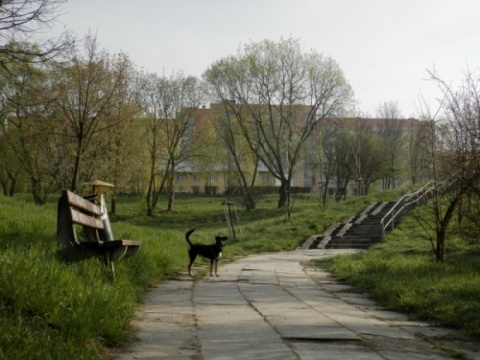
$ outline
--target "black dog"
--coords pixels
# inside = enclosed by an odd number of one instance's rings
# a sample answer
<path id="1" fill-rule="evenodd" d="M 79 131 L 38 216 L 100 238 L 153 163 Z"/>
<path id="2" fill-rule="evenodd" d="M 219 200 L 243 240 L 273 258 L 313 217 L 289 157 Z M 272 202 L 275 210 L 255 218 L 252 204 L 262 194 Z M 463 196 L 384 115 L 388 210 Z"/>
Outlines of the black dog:
<path id="1" fill-rule="evenodd" d="M 215 275 L 218 276 L 217 271 L 218 264 L 218 260 L 222 257 L 222 250 L 228 238 L 221 236 L 215 236 L 216 242 L 217 243 L 208 245 L 202 244 L 194 244 L 190 241 L 189 237 L 196 229 L 192 229 L 187 232 L 185 236 L 186 240 L 190 246 L 190 248 L 188 251 L 190 262 L 188 266 L 188 271 L 190 276 L 192 276 L 191 272 L 191 268 L 198 254 L 199 255 L 205 258 L 210 259 L 210 276 L 213 276 L 213 266 L 215 263 Z"/>

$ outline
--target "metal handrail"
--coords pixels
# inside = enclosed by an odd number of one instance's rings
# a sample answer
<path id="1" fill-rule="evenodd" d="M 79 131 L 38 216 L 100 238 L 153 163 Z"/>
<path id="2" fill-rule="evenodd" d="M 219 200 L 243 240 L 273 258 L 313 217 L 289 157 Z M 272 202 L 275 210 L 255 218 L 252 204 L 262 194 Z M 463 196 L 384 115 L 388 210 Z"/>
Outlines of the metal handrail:
<path id="1" fill-rule="evenodd" d="M 400 213 L 401 214 L 408 207 L 414 204 L 417 205 L 426 195 L 435 190 L 442 192 L 443 190 L 448 188 L 451 185 L 457 180 L 456 173 L 437 186 L 433 185 L 426 189 L 425 188 L 430 185 L 432 181 L 427 182 L 424 186 L 415 192 L 407 194 L 401 197 L 395 204 L 385 215 L 380 222 L 382 233 L 383 238 L 385 234 L 385 230 L 391 225 L 394 229 L 394 221 Z M 403 203 L 403 205 L 391 217 L 389 221 L 385 225 L 385 220 L 391 215 L 396 208 Z M 405 203 L 405 199 L 410 199 L 414 197 L 414 200 Z"/>
<path id="2" fill-rule="evenodd" d="M 429 181 L 423 186 L 418 190 L 412 193 L 407 194 L 399 198 L 395 204 L 384 216 L 380 221 L 381 226 L 382 230 L 382 236 L 384 236 L 386 227 L 387 228 L 391 223 L 394 227 L 394 221 L 399 214 L 403 212 L 406 207 L 418 201 L 423 198 L 426 194 L 434 189 L 434 185 L 425 190 L 426 187 L 430 185 L 433 181 Z M 398 206 L 402 205 L 401 208 L 396 211 L 392 217 L 391 215 Z M 405 203 L 405 200 L 415 198 L 415 200 Z M 389 221 L 385 225 L 385 221 L 390 215 L 391 217 Z"/>

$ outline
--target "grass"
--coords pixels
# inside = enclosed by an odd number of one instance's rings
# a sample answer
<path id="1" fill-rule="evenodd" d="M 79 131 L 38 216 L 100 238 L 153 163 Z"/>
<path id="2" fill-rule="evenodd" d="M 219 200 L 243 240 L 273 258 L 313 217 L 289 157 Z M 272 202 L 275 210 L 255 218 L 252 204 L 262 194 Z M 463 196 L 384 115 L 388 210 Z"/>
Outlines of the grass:
<path id="1" fill-rule="evenodd" d="M 186 271 L 187 255 L 184 234 L 189 228 L 198 228 L 191 238 L 197 242 L 211 243 L 214 234 L 227 235 L 221 197 L 179 196 L 172 212 L 160 211 L 153 217 L 144 216 L 141 199 L 133 197 L 120 198 L 117 205 L 117 213 L 111 216 L 113 231 L 117 238 L 142 240 L 142 250 L 133 257 L 121 260 L 116 266 L 116 282 L 112 281 L 111 274 L 98 258 L 66 265 L 57 255 L 56 232 L 56 200 L 42 207 L 34 206 L 27 195 L 0 199 L 0 323 L 0 358 L 56 359 L 60 358 L 99 359 L 106 348 L 120 345 L 129 338 L 129 324 L 139 303 L 152 284 Z M 310 236 L 319 233 L 332 224 L 361 210 L 373 201 L 393 200 L 400 195 L 402 191 L 377 193 L 363 198 L 352 197 L 341 203 L 329 203 L 326 209 L 321 207 L 316 197 L 302 194 L 295 198 L 292 220 L 285 222 L 285 211 L 276 207 L 276 197 L 265 196 L 259 200 L 257 209 L 250 212 L 237 208 L 242 236 L 227 245 L 224 254 L 226 261 L 250 254 L 294 249 Z M 406 234 L 400 245 L 388 248 L 390 240 L 366 253 L 373 257 L 340 258 L 329 264 L 339 277 L 347 279 L 352 271 L 366 276 L 357 276 L 358 287 L 362 281 L 379 298 L 386 298 L 390 290 L 399 303 L 398 308 L 411 312 L 416 311 L 413 304 L 408 301 L 413 295 L 389 281 L 386 272 L 393 271 L 401 282 L 411 283 L 411 279 L 430 266 L 439 266 L 431 262 L 426 243 L 419 250 Z M 443 281 L 445 290 L 455 276 L 456 266 L 453 260 L 443 271 L 431 271 L 431 280 L 417 284 L 440 297 L 443 291 L 433 289 L 431 284 Z M 478 311 L 478 294 L 458 285 L 457 293 L 465 293 L 464 300 L 471 296 L 471 301 L 455 302 L 456 294 L 449 295 L 451 311 Z M 474 277 L 479 262 L 471 257 L 472 279 L 464 284 L 472 289 L 471 281 L 478 283 L 478 278 Z M 418 262 L 410 266 L 395 258 L 395 251 Z M 444 309 L 430 305 L 439 318 Z M 365 278 L 374 269 L 370 286 Z M 389 283 L 394 286 L 388 290 Z"/>
<path id="2" fill-rule="evenodd" d="M 410 314 L 413 318 L 425 320 L 439 325 L 462 330 L 466 334 L 478 340 L 480 333 L 480 264 L 480 248 L 478 244 L 474 245 L 467 243 L 461 239 L 452 237 L 447 246 L 447 260 L 443 263 L 436 263 L 430 242 L 423 239 L 422 231 L 413 215 L 407 217 L 398 228 L 388 235 L 386 241 L 371 248 L 365 252 L 353 255 L 336 257 L 317 263 L 318 266 L 326 267 L 338 278 L 352 285 L 360 291 L 368 293 L 387 308 Z"/>

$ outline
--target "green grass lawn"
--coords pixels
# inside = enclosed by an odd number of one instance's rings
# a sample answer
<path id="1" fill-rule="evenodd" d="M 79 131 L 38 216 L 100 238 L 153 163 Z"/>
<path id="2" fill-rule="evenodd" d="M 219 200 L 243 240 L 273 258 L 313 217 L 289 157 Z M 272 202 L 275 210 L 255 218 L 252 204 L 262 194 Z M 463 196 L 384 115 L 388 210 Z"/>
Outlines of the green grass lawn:
<path id="1" fill-rule="evenodd" d="M 228 235 L 220 197 L 180 196 L 176 199 L 174 210 L 169 212 L 158 210 L 154 217 L 146 217 L 141 198 L 123 197 L 118 200 L 116 214 L 111 216 L 112 226 L 116 238 L 142 240 L 142 250 L 133 257 L 121 260 L 116 266 L 116 282 L 112 281 L 111 273 L 97 258 L 66 265 L 57 255 L 56 232 L 56 198 L 43 207 L 35 206 L 27 195 L 11 198 L 0 197 L 0 328 L 0 358 L 20 359 L 73 358 L 94 359 L 101 358 L 105 347 L 118 346 L 129 337 L 129 324 L 135 313 L 136 307 L 152 284 L 186 271 L 188 247 L 184 238 L 185 231 L 192 228 L 198 229 L 192 236 L 195 242 L 211 243 L 214 235 Z M 330 202 L 326 208 L 321 207 L 316 197 L 302 194 L 295 198 L 292 218 L 287 223 L 285 210 L 276 208 L 276 196 L 265 196 L 258 200 L 258 208 L 249 212 L 237 207 L 239 222 L 236 228 L 238 239 L 229 241 L 223 254 L 226 261 L 250 254 L 295 249 L 306 239 L 347 216 L 355 214 L 374 201 L 385 201 L 397 198 L 403 191 L 392 192 L 381 192 L 363 198 L 352 197 L 341 203 Z M 478 273 L 478 264 L 472 256 L 471 262 L 453 262 L 438 267 L 424 242 L 419 249 L 416 240 L 407 236 L 389 249 L 393 233 L 388 241 L 357 257 L 343 257 L 328 264 L 339 277 L 355 281 L 348 273 L 371 273 L 370 267 L 377 270 L 371 274 L 374 279 L 369 291 L 380 299 L 390 292 L 400 299 L 397 308 L 411 312 L 417 311 L 414 305 L 407 302 L 414 290 L 407 292 L 385 278 L 388 271 L 395 272 L 399 282 L 413 283 L 412 279 L 424 273 L 426 265 L 439 268 L 431 273 L 430 278 L 416 285 L 440 298 L 448 286 L 438 289 L 433 284 L 456 282 L 453 269 L 470 266 L 472 274 L 467 283 L 478 281 L 473 274 Z M 465 293 L 462 302 L 454 302 L 456 294 L 449 295 L 449 305 L 452 310 L 476 311 L 478 322 L 478 293 L 468 292 L 458 284 L 457 293 Z M 411 259 L 419 258 L 417 265 L 409 265 L 396 257 Z M 446 309 L 430 305 L 431 312 L 440 316 Z M 385 284 L 380 293 L 379 284 Z"/>
<path id="2" fill-rule="evenodd" d="M 447 260 L 443 263 L 437 263 L 430 242 L 425 239 L 423 231 L 413 216 L 407 216 L 400 226 L 387 236 L 385 241 L 372 247 L 368 251 L 353 255 L 331 258 L 321 262 L 316 262 L 318 266 L 325 267 L 338 278 L 354 286 L 358 291 L 368 293 L 387 308 L 410 314 L 413 318 L 426 320 L 435 324 L 461 330 L 475 339 L 480 338 L 480 244 L 470 244 L 461 239 L 451 236 L 447 244 Z M 424 213 L 426 209 L 416 209 Z"/>

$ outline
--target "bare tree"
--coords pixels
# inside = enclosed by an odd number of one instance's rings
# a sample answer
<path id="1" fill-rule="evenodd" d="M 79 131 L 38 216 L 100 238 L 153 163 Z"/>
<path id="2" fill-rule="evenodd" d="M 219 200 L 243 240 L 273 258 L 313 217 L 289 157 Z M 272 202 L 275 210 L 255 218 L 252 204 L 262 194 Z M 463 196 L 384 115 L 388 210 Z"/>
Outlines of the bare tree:
<path id="1" fill-rule="evenodd" d="M 70 47 L 73 43 L 71 36 L 66 32 L 62 33 L 59 37 L 55 38 L 42 37 L 43 34 L 47 34 L 48 26 L 53 23 L 60 14 L 61 9 L 60 6 L 65 0 L 13 0 L 13 1 L 0 1 L 0 67 L 7 69 L 11 63 L 16 63 L 25 62 L 29 63 L 49 60 L 55 57 Z M 23 45 L 27 43 L 36 43 L 34 45 Z"/>
<path id="2" fill-rule="evenodd" d="M 432 227 L 435 235 L 432 245 L 437 261 L 442 262 L 445 258 L 447 232 L 456 210 L 460 209 L 465 197 L 480 197 L 480 78 L 477 73 L 468 72 L 460 86 L 456 89 L 443 81 L 435 71 L 430 71 L 430 77 L 438 85 L 443 94 L 443 99 L 436 115 L 426 114 L 430 121 L 432 131 L 431 154 L 431 161 L 436 191 L 432 200 L 432 205 L 434 222 Z M 478 212 L 472 215 L 478 219 Z"/>

